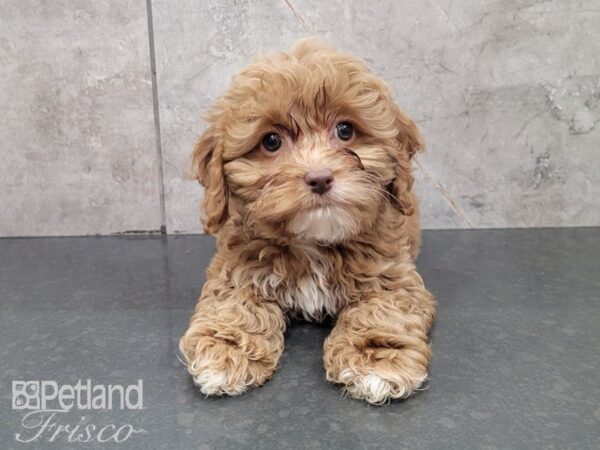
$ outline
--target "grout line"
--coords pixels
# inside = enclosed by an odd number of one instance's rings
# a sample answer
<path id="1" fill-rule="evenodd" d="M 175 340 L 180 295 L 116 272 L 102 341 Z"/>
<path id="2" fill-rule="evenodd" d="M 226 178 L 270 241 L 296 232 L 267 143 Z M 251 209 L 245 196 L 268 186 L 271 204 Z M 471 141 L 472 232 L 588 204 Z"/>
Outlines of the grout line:
<path id="1" fill-rule="evenodd" d="M 494 227 L 489 225 L 484 227 L 468 229 L 462 228 L 421 228 L 426 232 L 452 232 L 473 231 L 477 232 L 496 231 L 506 231 L 535 232 L 539 230 L 562 231 L 566 232 L 577 231 L 591 231 L 600 233 L 600 224 L 588 225 L 590 224 L 578 225 L 560 225 L 552 224 L 548 225 L 525 226 L 527 225 Z M 66 239 L 152 239 L 160 238 L 164 239 L 159 230 L 151 230 L 143 233 L 124 234 L 120 232 L 116 232 L 111 234 L 86 234 L 64 235 L 28 235 L 0 236 L 0 242 L 15 240 L 43 240 Z M 170 236 L 178 238 L 185 237 L 196 237 L 214 240 L 213 236 L 200 233 L 177 232 Z"/>
<path id="2" fill-rule="evenodd" d="M 292 12 L 295 17 L 302 26 L 306 32 L 311 33 L 309 34 L 314 34 L 314 32 L 303 17 L 302 16 L 296 9 L 293 5 L 290 0 L 284 0 L 284 1 Z"/>
<path id="3" fill-rule="evenodd" d="M 413 158 L 413 160 L 418 167 L 431 184 L 439 191 L 448 203 L 457 216 L 464 226 L 468 228 L 474 228 L 472 224 L 468 218 L 465 213 L 456 201 L 452 197 L 445 187 L 432 176 L 425 168 L 415 155 Z"/>
<path id="4" fill-rule="evenodd" d="M 151 73 L 152 89 L 154 118 L 155 136 L 155 143 L 157 155 L 157 164 L 160 212 L 161 220 L 161 226 L 160 230 L 161 234 L 167 234 L 166 219 L 166 210 L 164 190 L 164 177 L 161 134 L 159 108 L 158 90 L 157 79 L 155 49 L 152 7 L 152 0 L 146 0 L 146 4 L 148 25 L 149 50 Z"/>

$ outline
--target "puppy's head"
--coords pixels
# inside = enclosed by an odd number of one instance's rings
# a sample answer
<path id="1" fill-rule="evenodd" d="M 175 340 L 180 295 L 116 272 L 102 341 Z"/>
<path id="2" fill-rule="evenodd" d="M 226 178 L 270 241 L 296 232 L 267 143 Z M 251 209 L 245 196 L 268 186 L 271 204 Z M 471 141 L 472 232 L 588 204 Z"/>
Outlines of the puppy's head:
<path id="1" fill-rule="evenodd" d="M 204 227 L 207 232 L 215 234 L 229 218 L 240 221 L 244 227 L 251 226 L 257 233 L 272 237 L 287 237 L 333 243 L 353 238 L 373 225 L 380 213 L 389 205 L 405 215 L 412 215 L 410 157 L 423 146 L 417 127 L 395 104 L 386 85 L 369 72 L 361 61 L 311 40 L 302 40 L 289 51 L 260 58 L 237 75 L 225 95 L 216 101 L 206 116 L 210 125 L 195 145 L 192 162 L 195 176 L 205 188 L 203 205 L 205 214 Z"/>

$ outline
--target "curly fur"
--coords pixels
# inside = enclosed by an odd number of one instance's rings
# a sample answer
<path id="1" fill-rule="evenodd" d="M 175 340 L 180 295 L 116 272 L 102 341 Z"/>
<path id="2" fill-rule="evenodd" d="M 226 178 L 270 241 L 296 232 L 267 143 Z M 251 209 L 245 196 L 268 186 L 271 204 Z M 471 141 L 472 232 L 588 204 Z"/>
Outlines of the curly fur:
<path id="1" fill-rule="evenodd" d="M 302 40 L 288 52 L 260 57 L 234 77 L 231 87 L 212 107 L 206 116 L 209 126 L 194 147 L 192 163 L 195 176 L 205 188 L 203 203 L 205 231 L 217 235 L 218 250 L 207 271 L 207 280 L 180 347 L 195 381 L 206 395 L 236 395 L 267 381 L 273 375 L 284 348 L 284 334 L 287 318 L 292 315 L 318 321 L 329 315 L 337 321 L 324 346 L 324 362 L 327 380 L 340 384 L 351 396 L 376 404 L 408 396 L 420 387 L 426 378 L 430 352 L 428 333 L 434 318 L 434 299 L 426 289 L 414 263 L 420 240 L 417 205 L 412 189 L 411 157 L 424 146 L 415 124 L 394 104 L 388 87 L 356 59 L 313 40 Z M 331 191 L 322 196 L 312 193 L 302 178 L 308 170 L 328 168 L 335 177 Z M 272 155 L 260 146 L 264 134 L 275 131 L 283 136 L 283 147 Z M 352 122 L 357 134 L 346 143 L 336 138 L 333 130 L 340 121 Z"/>

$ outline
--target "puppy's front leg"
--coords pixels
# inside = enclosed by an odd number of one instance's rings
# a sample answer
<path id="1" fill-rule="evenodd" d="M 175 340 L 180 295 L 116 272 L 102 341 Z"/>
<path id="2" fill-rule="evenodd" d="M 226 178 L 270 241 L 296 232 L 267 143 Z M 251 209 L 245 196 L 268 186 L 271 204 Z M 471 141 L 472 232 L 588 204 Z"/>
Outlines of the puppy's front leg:
<path id="1" fill-rule="evenodd" d="M 343 384 L 346 391 L 356 398 L 375 404 L 381 404 L 392 399 L 407 397 L 417 389 L 427 377 L 427 369 L 431 354 L 427 336 L 435 314 L 435 302 L 432 296 L 424 287 L 420 276 L 413 269 L 410 274 L 399 283 L 401 287 L 392 292 L 384 291 L 365 295 L 362 300 L 349 304 L 339 315 L 336 325 L 324 343 L 324 361 L 327 379 L 332 382 Z"/>
<path id="2" fill-rule="evenodd" d="M 220 280 L 208 280 L 204 287 L 202 295 L 191 319 L 189 328 L 180 341 L 180 349 L 186 360 L 189 372 L 205 395 L 239 395 L 251 387 L 259 386 L 266 382 L 274 373 L 284 348 L 284 338 L 285 320 L 280 307 L 276 304 L 257 297 L 251 290 L 236 289 L 222 286 Z"/>

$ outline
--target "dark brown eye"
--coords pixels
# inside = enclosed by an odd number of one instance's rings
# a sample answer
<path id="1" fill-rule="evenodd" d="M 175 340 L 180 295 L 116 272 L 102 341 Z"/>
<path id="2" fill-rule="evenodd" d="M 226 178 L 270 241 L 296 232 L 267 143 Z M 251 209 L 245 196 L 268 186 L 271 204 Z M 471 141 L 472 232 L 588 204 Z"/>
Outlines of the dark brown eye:
<path id="1" fill-rule="evenodd" d="M 350 140 L 353 136 L 354 132 L 354 128 L 352 124 L 348 122 L 341 122 L 336 125 L 336 133 L 337 137 L 341 140 L 346 141 Z"/>
<path id="2" fill-rule="evenodd" d="M 276 133 L 269 133 L 264 136 L 262 140 L 262 144 L 265 149 L 270 152 L 274 152 L 278 150 L 281 146 L 282 142 L 280 135 Z"/>

